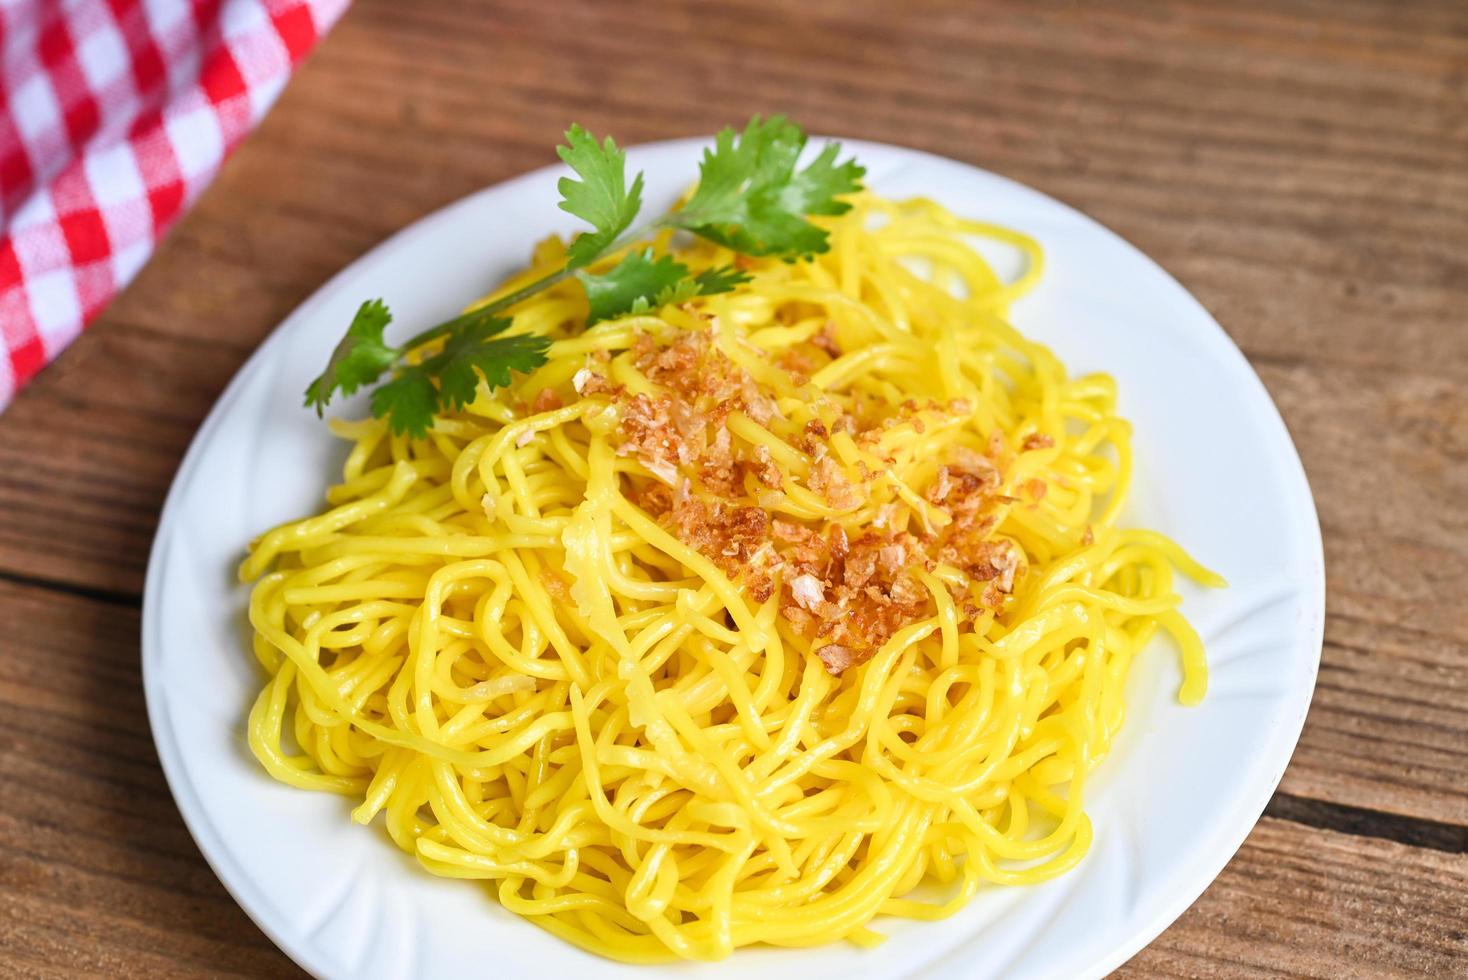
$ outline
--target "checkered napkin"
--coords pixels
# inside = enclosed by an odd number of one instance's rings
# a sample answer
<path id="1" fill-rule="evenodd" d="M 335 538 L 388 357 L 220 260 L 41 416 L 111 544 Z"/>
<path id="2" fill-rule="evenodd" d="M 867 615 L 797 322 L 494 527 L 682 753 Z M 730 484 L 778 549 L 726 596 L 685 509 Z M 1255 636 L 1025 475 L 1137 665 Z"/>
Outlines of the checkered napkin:
<path id="1" fill-rule="evenodd" d="M 175 219 L 197 198 L 232 149 L 264 115 L 299 62 L 346 7 L 348 0 L 0 0 L 0 410 L 29 378 L 53 359 L 133 277 Z"/>

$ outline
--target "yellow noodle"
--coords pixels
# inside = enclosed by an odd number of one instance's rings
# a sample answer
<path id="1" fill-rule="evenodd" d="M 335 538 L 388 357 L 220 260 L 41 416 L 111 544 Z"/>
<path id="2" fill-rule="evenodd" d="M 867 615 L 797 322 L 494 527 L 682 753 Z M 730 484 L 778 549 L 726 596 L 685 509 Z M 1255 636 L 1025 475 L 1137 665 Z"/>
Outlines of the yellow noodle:
<path id="1" fill-rule="evenodd" d="M 1223 583 L 1162 535 L 1116 527 L 1131 474 L 1130 425 L 1116 415 L 1116 385 L 1104 375 L 1070 378 L 1053 354 L 1006 323 L 1007 307 L 1038 282 L 1043 254 L 1025 234 L 955 217 L 934 202 L 858 196 L 849 214 L 825 220 L 833 248 L 808 262 L 747 261 L 754 279 L 735 292 L 581 331 L 586 302 L 569 282 L 519 305 L 514 329 L 556 337 L 548 363 L 509 389 L 487 392 L 418 441 L 390 435 L 378 419 L 333 424 L 354 445 L 324 513 L 270 531 L 253 544 L 240 576 L 257 582 L 250 606 L 255 652 L 267 678 L 247 722 L 249 746 L 271 776 L 296 786 L 348 794 L 363 825 L 381 814 L 390 837 L 436 875 L 486 880 L 502 905 L 576 945 L 625 962 L 723 958 L 742 945 L 879 944 L 881 916 L 933 919 L 951 914 L 984 885 L 1040 882 L 1075 866 L 1093 837 L 1083 806 L 1086 776 L 1106 755 L 1124 716 L 1124 686 L 1132 661 L 1160 630 L 1179 648 L 1184 703 L 1201 700 L 1208 683 L 1201 642 L 1177 609 L 1174 569 L 1208 586 Z M 783 491 L 759 503 L 778 518 L 836 523 L 853 536 L 874 525 L 883 504 L 904 509 L 917 528 L 940 529 L 952 518 L 923 495 L 945 454 L 964 449 L 1005 460 L 997 536 L 1021 548 L 1028 568 L 996 609 L 959 604 L 966 573 L 942 563 L 920 572 L 931 613 L 897 630 L 868 661 L 833 677 L 779 610 L 640 508 L 627 482 L 650 478 L 644 462 L 619 454 L 615 400 L 576 393 L 574 380 L 589 366 L 634 394 L 658 394 L 631 353 L 638 338 L 701 330 L 780 407 L 767 422 L 732 413 L 730 437 L 780 468 Z M 874 444 L 834 432 L 830 449 L 844 476 L 870 475 L 872 500 L 837 507 L 809 486 L 815 464 L 799 434 L 838 406 L 929 401 L 938 407 L 892 424 Z M 828 326 L 842 352 L 804 380 L 776 366 L 781 355 L 807 344 Z M 972 246 L 978 236 L 1016 249 L 1027 267 L 1006 283 Z M 694 272 L 731 261 L 729 252 L 699 241 L 676 249 Z M 565 251 L 549 239 L 507 290 L 558 267 Z M 525 410 L 544 389 L 555 390 L 566 407 Z M 935 903 L 909 896 L 925 880 L 945 890 Z"/>

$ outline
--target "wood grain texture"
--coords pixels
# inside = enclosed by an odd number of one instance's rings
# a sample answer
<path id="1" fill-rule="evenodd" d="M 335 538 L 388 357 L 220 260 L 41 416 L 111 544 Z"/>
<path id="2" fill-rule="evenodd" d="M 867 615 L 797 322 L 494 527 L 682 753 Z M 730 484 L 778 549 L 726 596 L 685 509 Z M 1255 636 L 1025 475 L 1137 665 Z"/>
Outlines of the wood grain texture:
<path id="1" fill-rule="evenodd" d="M 1342 978 L 1409 978 L 1460 976 L 1468 953 L 1468 929 L 1462 916 L 1468 857 L 1422 851 L 1386 841 L 1367 841 L 1265 817 L 1226 870 L 1183 917 L 1117 974 L 1116 978 L 1223 976 Z"/>
<path id="2" fill-rule="evenodd" d="M 707 132 L 755 112 L 785 111 L 821 131 L 912 145 L 1004 173 L 1084 209 L 1156 257 L 1211 309 L 1258 369 L 1294 434 L 1315 492 L 1326 542 L 1329 604 L 1321 679 L 1300 747 L 1281 787 L 1295 799 L 1463 827 L 1468 817 L 1468 402 L 1468 7 L 1459 0 L 1273 0 L 1083 3 L 674 2 L 359 0 L 131 288 L 0 417 L 0 577 L 43 585 L 0 586 L 0 975 L 278 975 L 290 967 L 234 906 L 194 851 L 156 769 L 137 685 L 136 609 L 157 512 L 182 453 L 221 388 L 269 330 L 333 273 L 398 228 L 471 191 L 548 162 L 561 129 L 572 119 L 627 143 Z M 1465 907 L 1463 854 L 1409 846 L 1271 817 L 1197 906 L 1128 968 L 1129 975 L 1462 973 L 1463 933 L 1441 910 Z"/>
<path id="3" fill-rule="evenodd" d="M 0 974 L 143 976 L 260 975 L 283 972 L 283 957 L 234 903 L 199 855 L 174 805 L 158 765 L 146 719 L 137 651 L 140 613 L 133 608 L 0 581 L 0 623 L 5 624 L 0 670 L 0 901 Z"/>

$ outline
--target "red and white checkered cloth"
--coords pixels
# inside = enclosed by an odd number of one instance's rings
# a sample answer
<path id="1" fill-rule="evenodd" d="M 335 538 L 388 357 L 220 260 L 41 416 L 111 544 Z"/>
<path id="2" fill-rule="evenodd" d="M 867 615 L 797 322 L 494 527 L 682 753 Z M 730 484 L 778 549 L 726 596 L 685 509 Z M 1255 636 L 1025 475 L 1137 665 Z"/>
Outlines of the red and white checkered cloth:
<path id="1" fill-rule="evenodd" d="M 0 410 L 29 378 L 53 359 L 139 270 L 165 232 L 215 175 L 223 160 L 268 110 L 293 70 L 346 7 L 348 0 L 0 0 Z"/>

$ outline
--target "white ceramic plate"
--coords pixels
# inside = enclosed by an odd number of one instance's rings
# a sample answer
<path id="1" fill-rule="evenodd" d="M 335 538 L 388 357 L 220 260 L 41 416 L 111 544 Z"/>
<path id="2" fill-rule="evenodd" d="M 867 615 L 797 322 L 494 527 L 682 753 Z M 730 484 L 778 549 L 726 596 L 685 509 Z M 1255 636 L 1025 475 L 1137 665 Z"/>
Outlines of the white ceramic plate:
<path id="1" fill-rule="evenodd" d="M 1129 687 L 1129 723 L 1092 783 L 1087 804 L 1096 832 L 1093 850 L 1073 872 L 1041 887 L 984 889 L 966 910 L 941 923 L 878 920 L 891 939 L 871 952 L 842 944 L 812 950 L 746 949 L 721 963 L 661 966 L 667 976 L 715 978 L 758 974 L 764 980 L 877 977 L 1076 977 L 1105 975 L 1157 935 L 1203 891 L 1244 840 L 1277 785 L 1298 737 L 1312 693 L 1322 637 L 1324 580 L 1319 528 L 1304 473 L 1281 419 L 1256 375 L 1210 315 L 1156 264 L 1095 222 L 1033 190 L 969 166 L 901 148 L 845 141 L 869 170 L 868 185 L 888 196 L 932 195 L 958 213 L 1015 227 L 1039 238 L 1048 255 L 1045 279 L 1013 312 L 1020 329 L 1052 346 L 1072 371 L 1106 370 L 1119 379 L 1122 411 L 1136 425 L 1137 480 L 1127 521 L 1170 534 L 1233 583 L 1225 592 L 1188 591 L 1184 608 L 1207 644 L 1213 679 L 1207 701 L 1190 710 L 1175 703 L 1180 671 L 1164 642 L 1141 658 Z M 384 296 L 404 331 L 449 316 L 523 262 L 536 239 L 577 226 L 555 207 L 560 168 L 552 166 L 465 198 L 399 233 L 338 275 L 288 318 L 238 373 L 195 438 L 168 497 L 148 569 L 143 620 L 143 672 L 151 724 L 165 772 L 187 824 L 216 873 L 254 920 L 296 961 L 319 977 L 630 976 L 643 973 L 585 954 L 507 912 L 479 884 L 433 878 L 390 844 L 380 826 L 353 826 L 343 798 L 291 789 L 268 778 L 246 749 L 243 720 L 259 686 L 234 570 L 247 540 L 276 523 L 319 509 L 325 487 L 339 472 L 344 448 L 301 403 L 301 394 L 364 297 Z M 646 170 L 648 208 L 662 210 L 694 174 L 702 141 L 686 140 L 633 148 L 628 168 Z"/>

